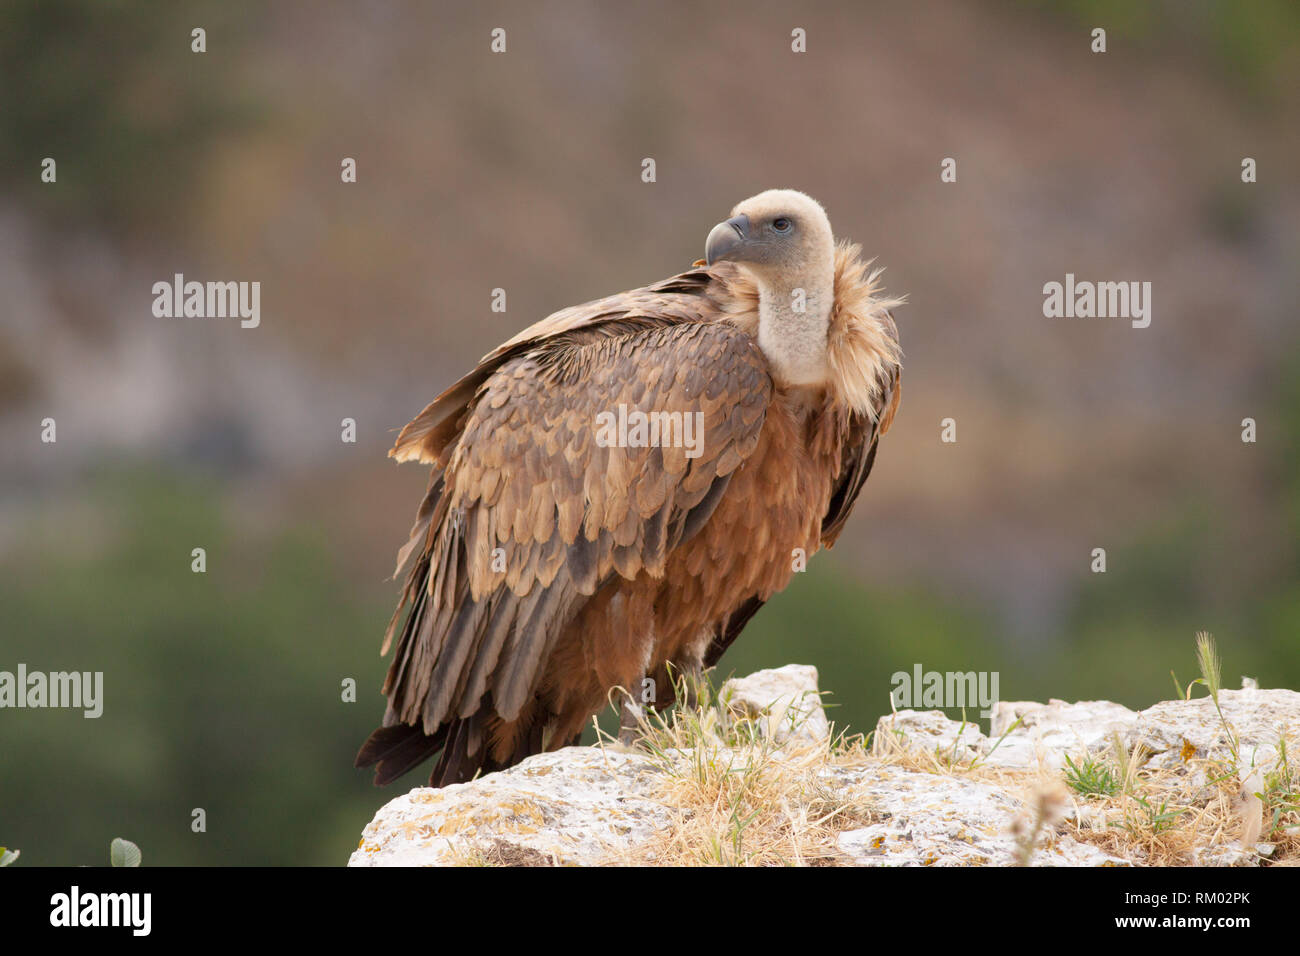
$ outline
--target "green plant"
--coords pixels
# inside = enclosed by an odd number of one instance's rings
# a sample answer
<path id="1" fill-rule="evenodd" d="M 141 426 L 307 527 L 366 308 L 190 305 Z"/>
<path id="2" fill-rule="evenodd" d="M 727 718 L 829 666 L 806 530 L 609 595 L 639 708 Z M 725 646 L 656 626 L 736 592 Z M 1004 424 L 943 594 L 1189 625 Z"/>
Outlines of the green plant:
<path id="1" fill-rule="evenodd" d="M 1264 776 L 1264 789 L 1257 795 L 1263 800 L 1269 823 L 1267 835 L 1272 836 L 1295 825 L 1300 815 L 1300 781 L 1290 767 L 1285 737 L 1279 736 L 1278 755 L 1274 768 Z"/>
<path id="2" fill-rule="evenodd" d="M 116 837 L 112 842 L 110 848 L 110 859 L 112 867 L 139 867 L 142 859 L 142 854 L 138 846 L 131 841 Z"/>
<path id="3" fill-rule="evenodd" d="M 1221 663 L 1216 651 L 1212 636 L 1206 631 L 1197 632 L 1197 660 L 1202 676 L 1189 684 L 1187 690 L 1189 697 L 1192 685 L 1199 684 L 1206 686 L 1227 736 L 1232 757 L 1232 766 L 1235 771 L 1239 764 L 1239 743 L 1234 729 L 1223 713 L 1220 704 L 1219 696 L 1221 688 Z"/>
<path id="4" fill-rule="evenodd" d="M 974 769 L 981 761 L 986 759 L 992 755 L 1001 745 L 1008 736 L 1021 725 L 1024 718 L 1022 714 L 1009 726 L 986 753 L 973 759 L 968 769 Z"/>
<path id="5" fill-rule="evenodd" d="M 1066 768 L 1064 772 L 1067 785 L 1077 793 L 1086 796 L 1112 796 L 1120 791 L 1120 782 L 1110 765 L 1090 755 L 1083 756 L 1079 764 L 1075 764 L 1068 754 L 1065 758 Z"/>
<path id="6" fill-rule="evenodd" d="M 115 838 L 110 844 L 110 862 L 112 867 L 139 867 L 142 859 L 142 854 L 137 845 L 130 841 L 120 838 Z M 20 851 L 10 849 L 0 846 L 0 867 L 10 866 L 20 857 Z"/>
<path id="7" fill-rule="evenodd" d="M 1132 793 L 1132 800 L 1143 810 L 1144 816 L 1135 819 L 1130 817 L 1126 808 L 1124 821 L 1112 822 L 1110 826 L 1122 827 L 1135 835 L 1143 831 L 1153 834 L 1157 834 L 1172 827 L 1181 816 L 1187 811 L 1187 807 L 1171 808 L 1167 800 L 1161 800 L 1158 806 L 1152 803 L 1150 798 Z"/>

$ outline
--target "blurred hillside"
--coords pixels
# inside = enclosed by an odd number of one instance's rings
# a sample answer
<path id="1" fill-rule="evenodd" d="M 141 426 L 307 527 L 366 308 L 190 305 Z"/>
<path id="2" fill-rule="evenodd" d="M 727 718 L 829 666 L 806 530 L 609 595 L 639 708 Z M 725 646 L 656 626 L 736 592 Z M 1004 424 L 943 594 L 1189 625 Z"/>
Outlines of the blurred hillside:
<path id="1" fill-rule="evenodd" d="M 754 620 L 722 671 L 813 662 L 834 695 L 833 719 L 866 730 L 885 709 L 894 670 L 999 670 L 1004 699 L 1102 697 L 1144 707 L 1190 675 L 1193 631 L 1215 632 L 1228 675 L 1251 674 L 1264 686 L 1300 686 L 1300 345 L 1297 341 L 1300 237 L 1300 8 L 1289 2 L 1120 3 L 744 4 L 246 4 L 10 0 L 0 13 L 0 511 L 0 668 L 104 670 L 107 704 L 98 722 L 65 712 L 0 711 L 0 843 L 23 849 L 23 863 L 97 862 L 112 835 L 135 839 L 149 863 L 339 863 L 382 798 L 349 763 L 382 711 L 379 641 L 397 590 L 387 578 L 427 478 L 384 459 L 395 430 L 489 348 L 552 310 L 680 272 L 735 201 L 769 186 L 799 187 L 823 201 L 837 230 L 886 266 L 905 352 L 905 402 L 843 541 Z M 151 285 L 174 275 L 262 282 L 262 324 L 154 318 Z M 1043 318 L 1042 285 L 1065 276 L 1152 282 L 1153 323 Z M 189 833 L 190 809 L 209 809 L 209 833 Z M 1108 53 L 1089 52 L 1092 27 L 1108 28 Z M 1258 160 L 1259 183 L 1239 181 L 1243 156 Z M 207 575 L 190 573 L 190 550 L 208 550 Z M 339 182 L 342 157 L 357 159 L 358 183 Z M 507 53 L 487 52 L 495 26 L 507 28 Z M 808 53 L 790 53 L 792 27 L 807 29 Z M 1089 573 L 1094 547 L 1107 548 L 1108 573 Z M 957 158 L 957 183 L 939 182 L 942 158 Z M 957 444 L 939 442 L 940 420 L 957 420 Z M 340 702 L 340 681 L 356 678 L 359 702 Z M 40 443 L 44 417 L 58 420 L 58 443 Z M 207 53 L 190 52 L 192 27 L 207 29 Z M 338 440 L 343 417 L 358 421 L 356 444 Z M 57 184 L 39 180 L 45 156 L 57 158 Z M 1258 421 L 1258 443 L 1240 442 L 1244 417 Z M 658 182 L 640 182 L 642 158 L 656 159 Z M 508 290 L 507 313 L 488 309 L 496 287 Z"/>

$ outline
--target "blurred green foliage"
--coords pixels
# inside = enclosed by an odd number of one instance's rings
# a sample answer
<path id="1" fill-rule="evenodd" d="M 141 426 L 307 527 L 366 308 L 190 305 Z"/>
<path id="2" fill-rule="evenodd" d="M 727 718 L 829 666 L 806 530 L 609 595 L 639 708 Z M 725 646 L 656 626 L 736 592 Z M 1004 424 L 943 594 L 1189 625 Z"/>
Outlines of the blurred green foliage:
<path id="1" fill-rule="evenodd" d="M 36 523 L 31 540 L 0 565 L 4 669 L 103 671 L 103 716 L 92 720 L 73 710 L 4 710 L 0 725 L 4 778 L 0 793 L 0 824 L 6 845 L 21 847 L 27 865 L 78 864 L 101 859 L 106 842 L 122 831 L 147 850 L 150 864 L 340 864 L 379 804 L 398 791 L 378 792 L 351 764 L 357 748 L 383 712 L 378 687 L 384 672 L 376 647 L 387 608 L 361 605 L 331 563 L 329 543 L 307 528 L 249 545 L 225 521 L 217 489 L 199 479 L 132 471 L 111 473 L 87 485 L 86 510 Z M 191 547 L 207 549 L 207 573 L 191 572 Z M 356 677 L 358 703 L 343 703 L 341 681 Z M 207 833 L 191 832 L 191 812 L 205 809 Z"/>
<path id="2" fill-rule="evenodd" d="M 0 61 L 6 70 L 0 115 L 0 168 L 7 171 L 12 190 L 47 216 L 98 221 L 120 232 L 133 225 L 173 223 L 190 199 L 190 190 L 202 170 L 205 150 L 223 135 L 256 118 L 257 110 L 229 81 L 230 55 L 254 21 L 257 8 L 183 0 L 159 4 L 138 0 L 7 0 L 0 8 Z M 59 189 L 51 189 L 40 180 L 42 158 L 56 159 Z M 197 54 L 191 51 L 191 29 L 205 28 L 209 52 Z"/>

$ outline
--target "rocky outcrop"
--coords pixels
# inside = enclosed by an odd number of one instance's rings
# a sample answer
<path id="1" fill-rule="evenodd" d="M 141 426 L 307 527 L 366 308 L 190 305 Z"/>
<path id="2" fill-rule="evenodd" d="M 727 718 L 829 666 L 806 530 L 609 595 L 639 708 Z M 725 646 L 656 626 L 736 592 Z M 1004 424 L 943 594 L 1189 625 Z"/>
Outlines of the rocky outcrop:
<path id="1" fill-rule="evenodd" d="M 1002 702 L 995 707 L 989 734 L 937 712 L 901 711 L 881 718 L 868 748 L 858 741 L 833 740 L 817 691 L 816 669 L 791 665 L 726 683 L 713 707 L 649 730 L 644 745 L 628 750 L 610 742 L 539 755 L 503 772 L 442 789 L 418 788 L 387 803 L 367 827 L 349 865 L 569 865 L 791 862 L 848 865 L 1124 865 L 1156 863 L 1253 864 L 1300 852 L 1300 829 L 1283 816 L 1276 827 L 1258 791 L 1285 787 L 1281 741 L 1300 754 L 1300 694 L 1289 690 L 1221 691 L 1218 709 L 1210 698 L 1162 702 L 1140 713 L 1107 701 Z M 716 815 L 721 802 L 741 810 Z"/>

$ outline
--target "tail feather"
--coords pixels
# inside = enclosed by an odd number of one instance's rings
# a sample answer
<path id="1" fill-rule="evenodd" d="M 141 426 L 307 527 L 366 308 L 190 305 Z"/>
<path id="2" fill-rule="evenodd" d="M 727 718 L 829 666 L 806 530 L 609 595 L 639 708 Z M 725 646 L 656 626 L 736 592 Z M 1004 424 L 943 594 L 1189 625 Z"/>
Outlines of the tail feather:
<path id="1" fill-rule="evenodd" d="M 399 724 L 376 729 L 364 743 L 355 760 L 357 768 L 375 766 L 374 785 L 383 787 L 441 751 L 428 780 L 429 787 L 440 787 L 467 781 L 479 775 L 502 770 L 544 750 L 545 719 L 530 720 L 522 729 L 514 748 L 503 761 L 492 757 L 489 744 L 492 727 L 489 707 L 467 717 L 453 719 L 442 725 L 434 735 L 426 735 L 420 725 Z"/>
<path id="2" fill-rule="evenodd" d="M 383 786 L 391 782 L 432 756 L 444 746 L 449 727 L 442 727 L 436 735 L 426 735 L 419 726 L 400 724 L 389 727 L 381 727 L 375 730 L 364 743 L 355 760 L 355 767 L 362 768 L 376 765 L 374 782 L 376 786 Z"/>
<path id="3" fill-rule="evenodd" d="M 430 775 L 429 786 L 439 787 L 462 782 L 472 779 L 486 761 L 481 759 L 484 755 L 481 750 L 474 752 L 470 752 L 470 736 L 479 736 L 470 734 L 470 724 L 476 716 L 465 719 L 455 719 L 445 726 L 449 732 L 447 742 L 438 761 Z"/>

